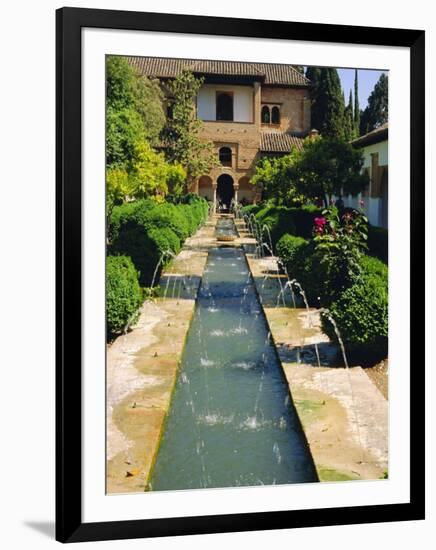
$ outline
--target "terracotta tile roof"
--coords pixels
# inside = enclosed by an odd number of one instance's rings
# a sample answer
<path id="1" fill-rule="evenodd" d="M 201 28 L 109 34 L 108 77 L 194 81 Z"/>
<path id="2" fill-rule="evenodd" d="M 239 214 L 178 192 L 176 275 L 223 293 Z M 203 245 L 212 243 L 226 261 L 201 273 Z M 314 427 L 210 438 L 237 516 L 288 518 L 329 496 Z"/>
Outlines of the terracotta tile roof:
<path id="1" fill-rule="evenodd" d="M 301 149 L 303 144 L 304 138 L 288 133 L 261 133 L 261 141 L 260 150 L 261 152 L 278 153 L 286 153 L 291 151 L 292 147 L 296 147 L 297 149 Z"/>
<path id="2" fill-rule="evenodd" d="M 283 64 L 256 64 L 256 67 L 265 74 L 265 84 L 276 84 L 296 86 L 310 86 L 310 81 L 298 71 L 291 65 Z"/>
<path id="3" fill-rule="evenodd" d="M 353 146 L 358 147 L 362 147 L 384 141 L 388 139 L 388 123 L 386 123 L 366 134 L 356 139 L 351 142 Z"/>
<path id="4" fill-rule="evenodd" d="M 140 73 L 151 77 L 162 78 L 172 78 L 177 76 L 184 69 L 189 69 L 195 73 L 224 75 L 245 76 L 259 77 L 265 84 L 276 85 L 301 86 L 305 87 L 310 85 L 310 81 L 291 65 L 283 64 L 269 64 L 229 61 L 219 61 L 167 58 L 143 57 L 127 57 L 130 63 L 138 69 Z"/>

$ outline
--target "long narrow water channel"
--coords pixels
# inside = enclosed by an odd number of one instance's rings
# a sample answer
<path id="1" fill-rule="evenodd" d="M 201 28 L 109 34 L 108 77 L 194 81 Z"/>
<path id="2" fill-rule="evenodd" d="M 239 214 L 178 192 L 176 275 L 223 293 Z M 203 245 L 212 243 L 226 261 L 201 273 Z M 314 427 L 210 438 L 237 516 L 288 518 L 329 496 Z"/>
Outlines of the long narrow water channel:
<path id="1" fill-rule="evenodd" d="M 183 356 L 181 368 L 152 478 L 151 490 L 165 490 L 298 483 L 317 481 L 315 469 L 274 348 L 243 250 L 239 248 L 215 247 L 210 250 Z M 218 220 L 218 231 L 228 231 L 228 220 Z"/>

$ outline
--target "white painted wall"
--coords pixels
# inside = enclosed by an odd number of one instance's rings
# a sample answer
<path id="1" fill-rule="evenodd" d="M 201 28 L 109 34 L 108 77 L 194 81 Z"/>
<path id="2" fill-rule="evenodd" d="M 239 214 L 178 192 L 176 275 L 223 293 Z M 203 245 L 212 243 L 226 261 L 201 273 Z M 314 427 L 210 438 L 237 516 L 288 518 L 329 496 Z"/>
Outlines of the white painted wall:
<path id="1" fill-rule="evenodd" d="M 381 227 L 382 225 L 381 219 L 382 219 L 381 209 L 382 207 L 380 198 L 374 198 L 362 195 L 360 192 L 357 196 L 348 195 L 343 197 L 344 202 L 345 206 L 361 210 L 363 211 L 368 219 L 370 224 Z M 363 200 L 364 204 L 362 208 L 360 201 Z"/>
<path id="2" fill-rule="evenodd" d="M 350 195 L 344 198 L 345 205 L 351 207 L 360 209 L 360 200 L 364 201 L 363 209 L 371 224 L 380 227 L 384 226 L 382 212 L 382 200 L 384 199 L 371 197 L 368 189 L 365 193 L 357 195 L 356 198 Z M 362 149 L 364 157 L 364 162 L 363 169 L 368 168 L 371 178 L 371 154 L 375 153 L 379 153 L 379 165 L 382 166 L 388 165 L 388 140 L 367 146 Z"/>
<path id="3" fill-rule="evenodd" d="M 364 156 L 364 168 L 371 167 L 371 154 L 375 153 L 379 153 L 379 165 L 383 166 L 384 165 L 388 165 L 388 140 L 381 142 L 371 145 L 367 146 L 362 149 Z"/>
<path id="4" fill-rule="evenodd" d="M 253 122 L 253 106 L 254 88 L 251 86 L 242 86 L 206 84 L 199 91 L 197 99 L 197 115 L 201 120 L 216 121 L 216 93 L 220 91 L 233 93 L 234 103 L 234 122 Z"/>

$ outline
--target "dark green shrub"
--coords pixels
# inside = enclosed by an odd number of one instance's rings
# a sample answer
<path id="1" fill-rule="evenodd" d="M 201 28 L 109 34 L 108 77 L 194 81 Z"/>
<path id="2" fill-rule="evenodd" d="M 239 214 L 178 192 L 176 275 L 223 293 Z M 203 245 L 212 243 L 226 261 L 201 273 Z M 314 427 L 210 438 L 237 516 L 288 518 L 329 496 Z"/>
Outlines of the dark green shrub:
<path id="1" fill-rule="evenodd" d="M 157 203 L 149 199 L 145 200 L 124 203 L 113 208 L 109 222 L 108 233 L 109 241 L 111 242 L 116 239 L 119 233 L 120 227 L 133 217 L 138 209 L 146 211 L 150 210 L 156 207 Z"/>
<path id="2" fill-rule="evenodd" d="M 201 198 L 188 197 L 188 202 L 176 204 L 160 203 L 150 200 L 142 200 L 124 204 L 113 209 L 110 230 L 110 253 L 130 256 L 140 274 L 140 281 L 143 286 L 151 284 L 154 270 L 163 252 L 169 250 L 175 254 L 179 252 L 181 245 L 187 237 L 194 233 L 207 216 L 208 208 L 207 202 Z"/>
<path id="3" fill-rule="evenodd" d="M 144 226 L 137 219 L 133 218 L 122 225 L 119 231 L 117 238 L 113 241 L 111 249 L 114 254 L 125 254 L 130 256 L 136 268 L 139 272 L 139 278 L 141 285 L 148 286 L 151 284 L 154 270 L 163 252 L 169 250 L 177 255 L 180 249 L 180 239 L 170 227 L 152 227 Z"/>
<path id="4" fill-rule="evenodd" d="M 112 240 L 116 239 L 123 226 L 133 223 L 135 223 L 146 229 L 167 227 L 173 230 L 182 242 L 189 236 L 189 224 L 178 205 L 167 203 L 157 203 L 149 199 L 123 204 L 114 208 L 111 218 L 111 228 L 110 235 Z"/>
<path id="5" fill-rule="evenodd" d="M 256 220 L 258 221 L 261 231 L 265 225 L 269 228 L 273 245 L 274 247 L 284 233 L 295 234 L 295 228 L 292 216 L 288 208 L 275 206 L 268 206 L 260 210 L 256 215 Z"/>
<path id="6" fill-rule="evenodd" d="M 108 256 L 106 262 L 106 308 L 107 330 L 109 335 L 122 331 L 128 322 L 133 323 L 139 314 L 139 308 L 142 302 L 142 291 L 138 282 L 138 275 L 134 265 L 129 257 L 123 256 Z"/>
<path id="7" fill-rule="evenodd" d="M 190 235 L 189 222 L 184 216 L 180 207 L 177 205 L 167 203 L 163 203 L 158 205 L 155 209 L 151 210 L 146 221 L 144 217 L 144 225 L 148 228 L 170 228 L 179 238 L 182 242 Z"/>
<path id="8" fill-rule="evenodd" d="M 305 205 L 299 208 L 290 208 L 289 211 L 292 218 L 295 229 L 295 234 L 306 239 L 310 239 L 312 237 L 314 222 L 314 218 L 321 216 L 323 210 L 313 205 Z"/>
<path id="9" fill-rule="evenodd" d="M 321 210 L 315 206 L 311 205 L 306 205 L 299 208 L 294 207 L 290 208 L 283 206 L 276 206 L 269 204 L 259 209 L 255 215 L 256 219 L 261 226 L 267 225 L 271 232 L 273 242 L 274 246 L 282 236 L 287 233 L 308 239 L 312 236 L 314 220 L 317 216 L 321 215 Z"/>
<path id="10" fill-rule="evenodd" d="M 372 256 L 376 257 L 382 261 L 387 264 L 388 262 L 388 232 L 386 229 L 379 227 L 370 225 L 368 229 L 368 253 Z"/>
<path id="11" fill-rule="evenodd" d="M 195 209 L 194 205 L 184 204 L 177 205 L 178 210 L 179 210 L 186 220 L 188 224 L 189 230 L 189 235 L 192 235 L 196 230 L 200 223 L 199 217 L 197 212 Z"/>
<path id="12" fill-rule="evenodd" d="M 276 247 L 277 254 L 288 269 L 288 273 L 294 269 L 296 263 L 301 263 L 302 258 L 304 257 L 304 253 L 307 249 L 309 245 L 308 241 L 300 237 L 288 234 L 284 234 L 279 240 Z"/>
<path id="13" fill-rule="evenodd" d="M 350 350 L 364 350 L 380 357 L 387 356 L 388 330 L 388 270 L 385 264 L 376 258 L 365 256 L 361 259 L 363 271 L 360 281 L 343 292 L 328 308 L 338 327 L 344 341 Z M 323 329 L 329 337 L 335 338 L 333 327 L 327 319 L 323 317 Z"/>
<path id="14" fill-rule="evenodd" d="M 305 292 L 309 305 L 316 307 L 327 304 L 329 300 L 329 287 L 326 283 L 328 276 L 326 264 L 322 262 L 322 254 L 315 250 L 314 244 L 310 242 L 307 247 L 301 249 L 301 254 L 298 261 L 295 264 L 295 269 L 293 270 L 291 278 L 296 278 L 303 288 Z"/>
<path id="15" fill-rule="evenodd" d="M 302 238 L 291 235 L 284 235 L 277 244 L 277 253 L 285 264 L 290 279 L 296 279 L 303 289 L 309 304 L 318 307 L 326 300 L 326 289 L 325 282 L 327 274 L 325 266 L 321 263 L 321 255 L 315 251 L 314 244 Z"/>
<path id="16" fill-rule="evenodd" d="M 207 200 L 201 199 L 198 201 L 194 201 L 189 204 L 189 206 L 195 217 L 197 225 L 196 229 L 205 221 L 208 215 L 208 205 Z"/>

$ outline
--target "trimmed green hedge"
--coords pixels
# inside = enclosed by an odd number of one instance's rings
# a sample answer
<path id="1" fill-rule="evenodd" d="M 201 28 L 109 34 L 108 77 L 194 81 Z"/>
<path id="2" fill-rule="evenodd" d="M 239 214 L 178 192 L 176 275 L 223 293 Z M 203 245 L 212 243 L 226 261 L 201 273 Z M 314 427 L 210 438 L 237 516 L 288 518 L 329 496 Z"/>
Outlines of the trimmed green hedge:
<path id="1" fill-rule="evenodd" d="M 273 245 L 274 247 L 282 235 L 286 233 L 294 234 L 297 232 L 294 224 L 292 215 L 290 215 L 289 210 L 282 207 L 268 206 L 258 212 L 255 216 L 261 228 L 265 225 L 269 228 Z"/>
<path id="2" fill-rule="evenodd" d="M 368 252 L 370 255 L 375 257 L 387 264 L 388 262 L 388 231 L 385 229 L 380 227 L 369 225 L 368 230 Z"/>
<path id="3" fill-rule="evenodd" d="M 388 342 L 388 277 L 387 258 L 387 230 L 375 227 L 369 227 L 369 255 L 361 258 L 362 274 L 359 282 L 337 295 L 328 283 L 330 275 L 327 271 L 327 264 L 322 262 L 322 252 L 315 250 L 314 242 L 295 235 L 284 234 L 277 243 L 276 250 L 278 255 L 286 266 L 289 277 L 298 281 L 304 290 L 310 305 L 316 307 L 327 307 L 335 320 L 348 350 L 374 358 L 386 358 Z M 335 339 L 336 337 L 332 324 L 327 318 L 323 316 L 323 329 L 330 338 Z M 260 219 L 266 219 L 267 215 L 274 215 L 275 211 L 270 209 L 261 212 Z"/>
<path id="4" fill-rule="evenodd" d="M 305 292 L 309 304 L 319 308 L 320 302 L 324 303 L 327 299 L 327 288 L 324 282 L 327 276 L 325 264 L 321 263 L 321 253 L 315 252 L 313 242 L 307 240 L 300 237 L 286 234 L 282 236 L 277 245 L 277 253 L 286 267 L 290 279 L 296 279 L 300 284 Z"/>
<path id="5" fill-rule="evenodd" d="M 298 270 L 297 264 L 300 265 L 309 244 L 307 240 L 303 238 L 288 234 L 284 234 L 279 240 L 277 244 L 276 249 L 278 255 L 286 266 L 288 272 Z"/>
<path id="6" fill-rule="evenodd" d="M 343 292 L 338 299 L 328 307 L 335 320 L 344 341 L 351 350 L 364 350 L 382 358 L 387 355 L 388 335 L 388 268 L 383 262 L 376 258 L 365 255 L 362 259 L 363 272 L 361 281 Z M 323 329 L 331 338 L 335 337 L 333 327 L 327 319 L 323 317 Z"/>
<path id="7" fill-rule="evenodd" d="M 294 225 L 296 229 L 296 235 L 302 237 L 309 240 L 312 236 L 315 218 L 322 215 L 322 207 L 321 209 L 313 205 L 307 205 L 300 208 L 289 208 L 293 221 Z"/>
<path id="8" fill-rule="evenodd" d="M 308 205 L 298 208 L 293 208 L 282 206 L 268 205 L 261 206 L 251 205 L 243 209 L 243 213 L 255 213 L 255 217 L 261 227 L 266 224 L 270 230 L 274 247 L 284 234 L 292 234 L 307 239 L 311 238 L 313 230 L 314 219 L 321 214 L 322 210 L 312 205 Z"/>
<path id="9" fill-rule="evenodd" d="M 110 222 L 109 235 L 111 253 L 117 255 L 126 255 L 130 257 L 139 273 L 141 285 L 147 286 L 151 284 L 154 271 L 163 252 L 168 251 L 177 254 L 186 238 L 194 233 L 206 218 L 208 209 L 206 201 L 198 196 L 196 200 L 191 198 L 189 202 L 178 204 L 166 203 L 160 203 L 150 200 L 142 200 L 117 206 L 113 210 Z M 164 264 L 169 262 L 170 256 Z"/>
<path id="10" fill-rule="evenodd" d="M 108 256 L 106 263 L 106 308 L 107 330 L 109 335 L 122 331 L 128 322 L 130 323 L 134 322 L 139 314 L 139 308 L 142 302 L 143 296 L 138 280 L 138 275 L 134 265 L 130 258 L 125 256 Z"/>

